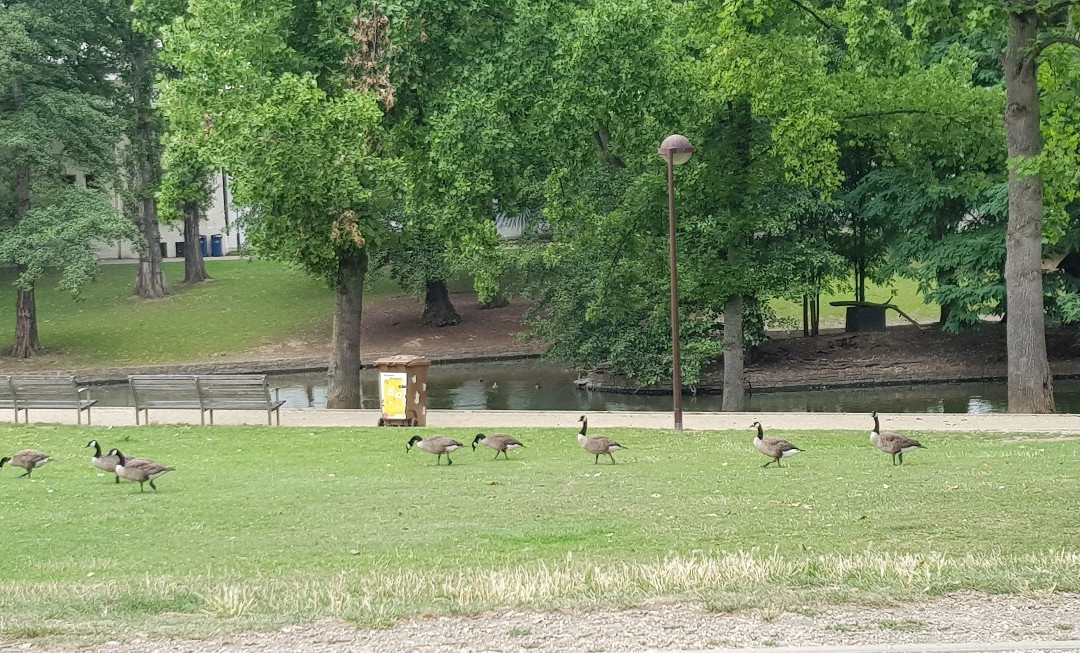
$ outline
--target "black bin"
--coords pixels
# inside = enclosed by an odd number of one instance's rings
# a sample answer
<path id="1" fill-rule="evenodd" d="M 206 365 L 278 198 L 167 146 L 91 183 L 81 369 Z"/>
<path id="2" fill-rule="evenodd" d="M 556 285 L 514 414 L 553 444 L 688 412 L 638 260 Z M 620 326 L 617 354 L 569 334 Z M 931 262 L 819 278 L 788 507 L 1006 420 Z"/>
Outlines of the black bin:
<path id="1" fill-rule="evenodd" d="M 159 241 L 160 253 L 162 258 L 167 258 L 168 256 L 167 247 L 167 243 L 163 241 Z"/>
<path id="2" fill-rule="evenodd" d="M 177 258 L 183 258 L 185 255 L 185 243 L 182 241 L 176 241 L 174 244 L 175 250 L 175 254 Z"/>

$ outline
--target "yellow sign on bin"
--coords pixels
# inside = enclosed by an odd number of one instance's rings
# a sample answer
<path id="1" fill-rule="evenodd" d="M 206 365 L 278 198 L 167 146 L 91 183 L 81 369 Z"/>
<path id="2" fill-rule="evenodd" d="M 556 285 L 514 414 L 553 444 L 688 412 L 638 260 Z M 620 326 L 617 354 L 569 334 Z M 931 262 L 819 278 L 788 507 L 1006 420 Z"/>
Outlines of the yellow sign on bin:
<path id="1" fill-rule="evenodd" d="M 407 387 L 407 373 L 401 372 L 380 372 L 380 395 L 383 417 L 390 419 L 405 419 L 407 399 L 406 395 Z"/>

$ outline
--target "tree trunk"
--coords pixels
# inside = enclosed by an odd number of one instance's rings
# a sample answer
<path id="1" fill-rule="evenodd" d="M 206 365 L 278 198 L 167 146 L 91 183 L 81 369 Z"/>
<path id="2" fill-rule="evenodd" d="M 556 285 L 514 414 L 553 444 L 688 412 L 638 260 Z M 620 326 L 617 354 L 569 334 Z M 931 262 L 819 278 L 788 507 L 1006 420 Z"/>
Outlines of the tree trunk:
<path id="1" fill-rule="evenodd" d="M 160 133 L 152 104 L 153 71 L 148 63 L 155 47 L 150 40 L 137 34 L 130 44 L 132 73 L 130 81 L 135 122 L 131 142 L 127 145 L 131 150 L 134 161 L 132 178 L 136 212 L 136 224 L 142 237 L 138 275 L 134 293 L 139 298 L 162 298 L 169 293 L 163 274 L 160 247 L 160 232 L 157 214 L 155 194 L 160 178 Z"/>
<path id="2" fill-rule="evenodd" d="M 184 223 L 185 261 L 185 283 L 199 283 L 210 279 L 205 267 L 204 259 L 199 244 L 199 228 L 200 216 L 198 207 L 192 204 L 185 204 L 182 208 Z"/>
<path id="3" fill-rule="evenodd" d="M 18 289 L 16 301 L 16 318 L 14 346 L 11 351 L 11 355 L 18 358 L 30 358 L 40 350 L 36 319 L 36 305 L 33 286 L 28 290 Z M 22 221 L 29 212 L 31 199 L 30 190 L 30 171 L 29 164 L 25 162 L 25 151 L 21 148 L 14 148 L 14 161 L 20 162 L 15 166 L 15 180 L 14 191 L 16 224 Z M 12 84 L 12 101 L 17 107 L 22 98 L 22 89 L 20 81 L 17 77 Z M 25 266 L 20 264 L 16 269 L 21 274 L 26 270 Z"/>
<path id="4" fill-rule="evenodd" d="M 427 281 L 422 319 L 422 323 L 439 327 L 456 325 L 460 323 L 461 319 L 452 303 L 444 280 Z"/>
<path id="5" fill-rule="evenodd" d="M 481 304 L 480 308 L 483 310 L 495 309 L 505 307 L 510 305 L 509 299 L 503 294 L 500 292 L 494 295 L 490 300 Z"/>
<path id="6" fill-rule="evenodd" d="M 339 254 L 336 284 L 336 303 L 333 327 L 331 357 L 328 370 L 327 408 L 361 408 L 361 393 L 360 376 L 361 364 L 360 353 L 363 286 L 367 268 L 368 257 L 365 249 L 347 258 Z"/>
<path id="7" fill-rule="evenodd" d="M 745 407 L 743 333 L 743 298 L 738 294 L 727 299 L 724 306 L 723 355 L 724 371 L 722 405 L 722 411 L 741 412 Z"/>
<path id="8" fill-rule="evenodd" d="M 34 356 L 40 349 L 37 326 L 34 288 L 28 290 L 18 289 L 17 293 L 16 310 L 15 342 L 10 354 L 16 358 L 29 358 Z M 19 266 L 19 272 L 23 270 L 24 266 Z"/>
<path id="9" fill-rule="evenodd" d="M 1043 183 L 1040 175 L 1021 175 L 1010 165 L 1009 178 L 1009 212 L 1006 242 L 1007 350 L 1009 411 L 1016 413 L 1048 413 L 1055 409 L 1045 338 L 1042 274 Z M 1035 10 L 1022 10 L 1012 7 L 1009 16 L 1008 48 L 1004 61 L 1007 101 L 1004 118 L 1009 159 L 1022 161 L 1038 156 L 1043 146 L 1040 128 L 1040 114 L 1037 75 L 1037 62 L 1032 52 L 1038 32 L 1038 17 Z"/>

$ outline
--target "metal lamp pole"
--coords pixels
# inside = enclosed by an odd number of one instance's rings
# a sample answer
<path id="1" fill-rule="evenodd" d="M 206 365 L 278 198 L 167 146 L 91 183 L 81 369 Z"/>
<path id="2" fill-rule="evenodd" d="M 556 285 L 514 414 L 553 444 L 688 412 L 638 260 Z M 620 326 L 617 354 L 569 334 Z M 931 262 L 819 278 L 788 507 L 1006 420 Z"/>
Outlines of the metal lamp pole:
<path id="1" fill-rule="evenodd" d="M 673 362 L 672 379 L 674 426 L 675 432 L 683 432 L 682 405 L 681 362 L 678 305 L 677 261 L 675 217 L 674 167 L 687 162 L 695 150 L 689 140 L 680 135 L 671 135 L 664 139 L 657 152 L 666 160 L 667 170 L 669 205 L 669 254 L 671 321 Z"/>

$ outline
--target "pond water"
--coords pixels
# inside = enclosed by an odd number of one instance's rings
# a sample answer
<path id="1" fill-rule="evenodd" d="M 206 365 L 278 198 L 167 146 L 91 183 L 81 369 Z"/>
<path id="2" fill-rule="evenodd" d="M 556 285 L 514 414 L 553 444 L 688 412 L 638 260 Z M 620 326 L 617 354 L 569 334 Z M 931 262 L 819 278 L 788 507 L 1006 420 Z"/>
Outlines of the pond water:
<path id="1" fill-rule="evenodd" d="M 618 394 L 579 390 L 573 383 L 578 374 L 559 363 L 537 360 L 431 365 L 428 381 L 428 407 L 434 409 L 491 410 L 665 411 L 672 409 L 670 395 Z M 990 383 L 945 383 L 787 392 L 758 392 L 749 396 L 747 410 L 753 412 L 871 412 L 987 413 L 1005 412 L 1007 405 L 1005 382 Z M 286 409 L 326 408 L 326 378 L 324 373 L 271 375 L 272 392 L 286 401 Z M 1055 380 L 1056 407 L 1062 412 L 1080 412 L 1080 379 Z M 90 393 L 104 406 L 133 406 L 128 384 L 96 385 Z M 362 373 L 363 408 L 378 409 L 377 371 L 365 368 Z M 721 411 L 721 398 L 718 394 L 684 398 L 684 411 Z"/>

